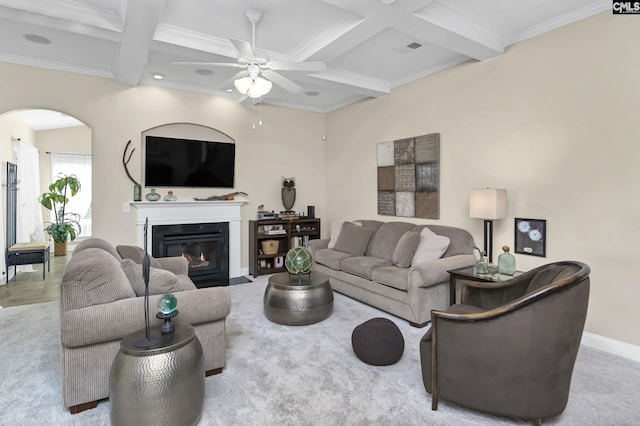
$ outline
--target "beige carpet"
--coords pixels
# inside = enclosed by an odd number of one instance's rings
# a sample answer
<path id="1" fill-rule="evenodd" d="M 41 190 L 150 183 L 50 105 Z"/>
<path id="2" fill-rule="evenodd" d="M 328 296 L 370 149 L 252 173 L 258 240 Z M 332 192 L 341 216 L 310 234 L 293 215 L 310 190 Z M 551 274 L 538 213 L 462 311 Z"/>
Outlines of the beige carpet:
<path id="1" fill-rule="evenodd" d="M 418 343 L 424 331 L 410 327 L 408 323 L 336 293 L 334 313 L 326 321 L 303 327 L 292 327 L 275 324 L 265 318 L 262 311 L 262 298 L 267 277 L 261 277 L 252 283 L 230 286 L 233 306 L 228 322 L 228 363 L 223 373 L 206 379 L 205 408 L 199 425 L 494 425 L 527 424 L 493 417 L 441 402 L 438 411 L 430 411 L 431 398 L 424 390 L 421 378 Z M 0 425 L 109 425 L 109 401 L 101 402 L 97 408 L 73 416 L 64 408 L 60 392 L 57 301 L 35 305 L 0 309 L 0 380 L 2 387 L 0 398 Z M 559 418 L 547 420 L 544 424 L 573 425 L 637 425 L 640 420 L 640 364 L 582 346 L 578 357 L 568 407 Z M 403 357 L 397 364 L 385 367 L 373 367 L 359 361 L 353 353 L 350 339 L 353 328 L 368 319 L 379 316 L 392 319 L 401 329 L 406 343 Z"/>

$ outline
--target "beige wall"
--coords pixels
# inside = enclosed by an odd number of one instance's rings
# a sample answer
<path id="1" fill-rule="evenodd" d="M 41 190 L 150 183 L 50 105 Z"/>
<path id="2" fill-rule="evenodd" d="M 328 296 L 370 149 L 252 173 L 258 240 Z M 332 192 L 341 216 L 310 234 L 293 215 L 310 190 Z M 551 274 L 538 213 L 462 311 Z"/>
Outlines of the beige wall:
<path id="1" fill-rule="evenodd" d="M 237 146 L 236 190 L 248 192 L 251 203 L 243 208 L 243 243 L 247 243 L 247 220 L 254 218 L 257 205 L 280 210 L 280 176 L 295 176 L 299 195 L 294 209 L 303 210 L 308 203 L 317 205 L 317 215 L 323 218 L 325 236 L 331 219 L 362 218 L 396 219 L 376 215 L 376 143 L 433 132 L 441 133 L 441 220 L 414 220 L 465 227 L 482 245 L 482 222 L 468 217 L 468 189 L 488 186 L 508 188 L 508 219 L 496 221 L 494 245 L 513 244 L 513 217 L 530 217 L 548 220 L 547 258 L 516 255 L 519 269 L 529 269 L 547 262 L 568 259 L 585 260 L 592 268 L 592 289 L 586 331 L 640 346 L 639 314 L 636 305 L 640 292 L 635 265 L 635 244 L 640 232 L 640 178 L 637 116 L 640 91 L 637 76 L 640 65 L 640 27 L 633 18 L 605 13 L 511 46 L 504 55 L 481 63 L 469 62 L 400 87 L 384 98 L 362 102 L 325 115 L 265 105 L 262 110 L 264 126 L 252 131 L 253 109 L 226 98 L 147 86 L 131 88 L 117 85 L 110 80 L 0 63 L 0 114 L 20 108 L 46 108 L 61 111 L 80 119 L 92 129 L 94 165 L 94 233 L 115 243 L 135 243 L 134 213 L 122 214 L 122 203 L 132 200 L 132 188 L 120 163 L 125 142 L 131 138 L 138 148 L 133 159 L 140 174 L 140 132 L 165 123 L 187 122 L 213 127 L 235 139 Z M 180 199 L 213 195 L 211 190 L 175 191 Z M 247 245 L 244 245 L 242 265 L 248 266 Z M 327 142 L 320 141 L 326 125 Z"/>
<path id="2" fill-rule="evenodd" d="M 4 63 L 0 63 L 0 114 L 22 108 L 42 108 L 60 111 L 75 117 L 86 124 L 92 131 L 93 181 L 93 234 L 117 244 L 136 244 L 135 212 L 123 213 L 123 203 L 132 201 L 134 187 L 126 176 L 121 160 L 125 144 L 131 138 L 136 149 L 131 162 L 131 173 L 139 177 L 141 172 L 141 132 L 166 123 L 194 123 L 218 129 L 236 140 L 236 190 L 249 193 L 250 203 L 242 208 L 242 266 L 248 267 L 248 220 L 254 219 L 258 204 L 277 211 L 284 209 L 280 199 L 281 176 L 296 176 L 297 198 L 294 210 L 305 211 L 308 204 L 316 205 L 320 218 L 324 213 L 324 142 L 320 139 L 324 129 L 324 118 L 322 114 L 269 106 L 262 107 L 262 126 L 253 131 L 254 109 L 249 105 L 239 104 L 233 99 L 148 86 L 128 87 L 115 84 L 111 80 Z M 180 200 L 223 194 L 232 191 L 210 189 L 176 190 L 175 194 Z"/>
<path id="3" fill-rule="evenodd" d="M 640 314 L 636 304 L 640 297 L 636 245 L 640 232 L 640 128 L 638 124 L 640 89 L 638 74 L 640 68 L 639 21 L 605 13 L 512 46 L 502 56 L 480 63 L 467 63 L 398 88 L 386 97 L 353 105 L 327 115 L 328 136 L 326 154 L 327 219 L 378 218 L 382 220 L 399 219 L 377 215 L 376 192 L 376 143 L 434 132 L 441 133 L 441 220 L 413 220 L 422 223 L 432 222 L 463 227 L 471 231 L 478 246 L 483 245 L 482 220 L 468 218 L 468 192 L 470 188 L 499 187 L 508 189 L 508 218 L 495 222 L 494 258 L 503 244 L 514 245 L 514 217 L 547 219 L 547 258 L 540 258 L 516 254 L 517 268 L 526 270 L 548 262 L 570 259 L 585 261 L 592 267 L 592 285 L 586 331 L 640 346 Z"/>

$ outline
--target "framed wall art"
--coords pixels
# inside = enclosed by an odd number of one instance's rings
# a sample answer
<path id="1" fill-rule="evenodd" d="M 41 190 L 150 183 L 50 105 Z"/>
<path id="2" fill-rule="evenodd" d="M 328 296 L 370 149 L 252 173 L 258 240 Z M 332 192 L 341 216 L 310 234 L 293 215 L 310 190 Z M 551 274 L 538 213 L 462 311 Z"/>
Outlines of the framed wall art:
<path id="1" fill-rule="evenodd" d="M 381 143 L 377 145 L 378 215 L 439 219 L 440 193 L 439 171 L 440 167 L 440 133 L 435 133 L 415 137 Z"/>
<path id="2" fill-rule="evenodd" d="M 542 257 L 546 257 L 546 220 L 540 219 L 515 218 L 515 241 L 514 252 L 516 253 Z"/>

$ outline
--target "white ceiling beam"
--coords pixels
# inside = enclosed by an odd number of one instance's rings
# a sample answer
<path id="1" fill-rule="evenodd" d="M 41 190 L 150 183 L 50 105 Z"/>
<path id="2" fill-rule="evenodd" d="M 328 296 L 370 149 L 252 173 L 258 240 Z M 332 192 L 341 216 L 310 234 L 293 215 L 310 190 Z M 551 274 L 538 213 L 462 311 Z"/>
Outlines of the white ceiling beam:
<path id="1" fill-rule="evenodd" d="M 192 31 L 187 29 L 166 24 L 159 24 L 155 32 L 154 40 L 160 42 L 194 50 L 211 53 L 236 59 L 238 56 L 238 52 L 228 38 L 224 39 L 207 35 L 199 32 Z"/>
<path id="2" fill-rule="evenodd" d="M 335 88 L 339 88 L 346 89 L 354 93 L 372 97 L 380 97 L 389 94 L 391 90 L 390 84 L 383 80 L 371 78 L 371 77 L 358 74 L 345 72 L 328 71 L 326 72 L 308 74 L 309 77 L 317 79 L 319 85 Z"/>
<path id="3" fill-rule="evenodd" d="M 119 41 L 121 36 L 122 22 L 116 23 L 113 17 L 100 22 L 105 25 L 97 25 L 98 21 L 90 23 L 74 21 L 66 18 L 30 13 L 20 10 L 3 7 L 0 7 L 0 18 L 22 22 L 26 24 L 36 25 L 57 30 L 113 41 Z"/>
<path id="4" fill-rule="evenodd" d="M 401 23 L 396 29 L 407 32 L 441 47 L 452 50 L 478 60 L 484 60 L 502 54 L 504 50 L 504 41 L 495 35 L 476 24 L 460 17 L 454 12 L 437 2 L 433 2 L 424 8 L 415 12 Z"/>
<path id="5" fill-rule="evenodd" d="M 150 49 L 153 42 L 153 36 L 162 14 L 166 0 L 136 0 L 127 2 L 124 28 L 114 72 L 116 83 L 134 86 L 138 84 L 142 75 L 149 56 Z"/>

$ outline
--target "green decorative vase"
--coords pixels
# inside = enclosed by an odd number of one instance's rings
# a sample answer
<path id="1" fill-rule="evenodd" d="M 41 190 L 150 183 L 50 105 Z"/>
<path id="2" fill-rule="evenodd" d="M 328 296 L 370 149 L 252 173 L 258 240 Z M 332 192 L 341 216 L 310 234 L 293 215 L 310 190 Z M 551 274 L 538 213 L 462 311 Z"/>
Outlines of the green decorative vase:
<path id="1" fill-rule="evenodd" d="M 136 184 L 134 185 L 133 200 L 134 202 L 138 202 L 141 201 L 141 186 L 140 184 Z"/>
<path id="2" fill-rule="evenodd" d="M 310 274 L 313 261 L 313 257 L 311 253 L 306 248 L 302 247 L 296 247 L 288 251 L 285 260 L 285 266 L 289 273 L 294 275 L 305 274 Z"/>
<path id="3" fill-rule="evenodd" d="M 500 274 L 509 275 L 511 276 L 515 274 L 516 270 L 516 266 L 515 257 L 509 253 L 510 249 L 509 246 L 506 245 L 502 247 L 503 253 L 499 255 L 498 260 L 498 271 Z"/>
<path id="4" fill-rule="evenodd" d="M 162 196 L 158 193 L 157 193 L 155 189 L 151 189 L 150 192 L 145 195 L 146 200 L 151 201 L 158 201 L 161 197 Z"/>

